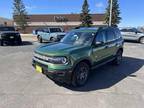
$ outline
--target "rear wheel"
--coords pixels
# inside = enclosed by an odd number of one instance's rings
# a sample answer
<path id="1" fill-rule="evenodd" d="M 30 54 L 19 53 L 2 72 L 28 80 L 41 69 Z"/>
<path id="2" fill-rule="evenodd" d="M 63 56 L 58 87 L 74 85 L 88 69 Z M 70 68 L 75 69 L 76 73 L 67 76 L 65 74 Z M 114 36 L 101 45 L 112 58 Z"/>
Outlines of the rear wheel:
<path id="1" fill-rule="evenodd" d="M 82 62 L 78 64 L 75 69 L 73 74 L 72 81 L 72 85 L 75 86 L 81 86 L 85 85 L 88 79 L 90 68 L 88 64 L 84 62 Z"/>
<path id="2" fill-rule="evenodd" d="M 40 44 L 41 42 L 42 44 L 42 40 L 41 36 L 37 36 L 37 38 Z"/>
<path id="3" fill-rule="evenodd" d="M 114 61 L 113 60 L 113 64 L 117 65 L 121 65 L 120 64 L 122 60 L 122 52 L 123 54 L 122 50 L 119 50 L 116 55 L 116 57 Z"/>
<path id="4" fill-rule="evenodd" d="M 144 44 L 144 37 L 141 37 L 139 41 L 141 44 Z"/>

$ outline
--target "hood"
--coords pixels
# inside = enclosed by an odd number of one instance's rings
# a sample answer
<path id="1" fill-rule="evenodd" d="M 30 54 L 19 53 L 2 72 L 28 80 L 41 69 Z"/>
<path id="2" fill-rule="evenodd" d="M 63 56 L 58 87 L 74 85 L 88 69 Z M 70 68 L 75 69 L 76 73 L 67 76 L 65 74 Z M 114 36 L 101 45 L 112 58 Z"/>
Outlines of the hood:
<path id="1" fill-rule="evenodd" d="M 81 48 L 85 46 L 83 45 L 74 45 L 62 43 L 52 43 L 50 44 L 45 45 L 38 47 L 35 51 L 35 52 L 46 55 L 54 56 L 67 55 L 71 53 L 71 52 Z"/>
<path id="2" fill-rule="evenodd" d="M 0 31 L 0 34 L 5 34 L 14 33 L 18 34 L 20 32 L 14 31 Z"/>

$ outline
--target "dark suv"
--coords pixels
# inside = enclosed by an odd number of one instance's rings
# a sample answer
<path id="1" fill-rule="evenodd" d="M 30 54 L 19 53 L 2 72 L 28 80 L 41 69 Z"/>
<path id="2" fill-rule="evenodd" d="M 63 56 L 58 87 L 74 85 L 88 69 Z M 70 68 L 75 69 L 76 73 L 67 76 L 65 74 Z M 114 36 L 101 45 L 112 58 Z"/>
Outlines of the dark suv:
<path id="1" fill-rule="evenodd" d="M 16 44 L 21 45 L 22 43 L 21 37 L 19 32 L 16 31 L 14 27 L 0 27 L 0 44 L 2 47 L 5 43 L 8 44 Z"/>
<path id="2" fill-rule="evenodd" d="M 66 35 L 60 42 L 47 44 L 39 47 L 35 50 L 33 60 L 33 65 L 35 68 L 37 72 L 43 73 L 48 76 L 55 81 L 65 82 L 76 86 L 81 86 L 85 84 L 87 82 L 90 71 L 90 70 L 105 64 L 109 62 L 113 62 L 115 64 L 119 65 L 122 59 L 123 49 L 123 41 L 122 37 L 118 28 L 108 27 L 99 27 L 97 28 L 84 28 L 73 30 L 66 34 Z"/>

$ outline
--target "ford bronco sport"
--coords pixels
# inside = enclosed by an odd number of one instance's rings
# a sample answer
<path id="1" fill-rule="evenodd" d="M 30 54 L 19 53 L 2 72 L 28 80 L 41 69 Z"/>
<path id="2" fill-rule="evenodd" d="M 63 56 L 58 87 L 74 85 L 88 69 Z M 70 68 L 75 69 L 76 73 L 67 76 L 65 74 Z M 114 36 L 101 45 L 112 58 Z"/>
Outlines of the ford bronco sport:
<path id="1" fill-rule="evenodd" d="M 44 41 L 48 41 L 53 42 L 60 41 L 65 35 L 65 34 L 62 28 L 60 27 L 46 27 L 42 30 L 37 32 L 37 38 L 40 43 L 42 43 Z"/>
<path id="2" fill-rule="evenodd" d="M 57 81 L 60 82 L 65 83 L 76 86 L 80 86 L 85 85 L 87 81 L 90 73 L 90 70 L 105 64 L 109 62 L 112 62 L 117 65 L 121 63 L 123 51 L 123 41 L 122 37 L 118 28 L 108 27 L 101 27 L 99 28 L 83 28 L 70 31 L 61 41 L 56 43 L 52 43 L 38 47 L 34 52 L 33 62 L 32 63 L 36 70 L 38 72 L 42 73 L 46 75 L 50 78 L 57 82 Z"/>

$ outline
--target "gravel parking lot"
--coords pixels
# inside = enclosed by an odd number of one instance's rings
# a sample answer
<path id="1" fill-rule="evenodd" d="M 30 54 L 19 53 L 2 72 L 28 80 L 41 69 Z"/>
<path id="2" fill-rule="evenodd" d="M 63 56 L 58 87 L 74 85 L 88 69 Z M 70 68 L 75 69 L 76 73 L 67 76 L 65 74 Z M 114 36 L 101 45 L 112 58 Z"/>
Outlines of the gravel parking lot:
<path id="1" fill-rule="evenodd" d="M 56 84 L 45 76 L 36 72 L 31 65 L 31 62 L 33 51 L 39 44 L 33 39 L 24 39 L 24 46 L 8 46 L 0 47 L 0 108 L 143 108 L 144 104 L 144 45 L 135 43 L 126 42 L 124 48 L 124 57 L 123 61 L 121 65 L 117 67 L 118 66 L 107 65 L 94 70 L 95 72 L 92 73 L 88 82 L 86 86 L 78 88 L 73 88 Z"/>

